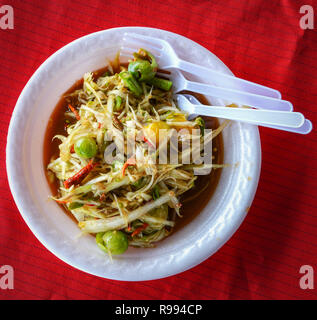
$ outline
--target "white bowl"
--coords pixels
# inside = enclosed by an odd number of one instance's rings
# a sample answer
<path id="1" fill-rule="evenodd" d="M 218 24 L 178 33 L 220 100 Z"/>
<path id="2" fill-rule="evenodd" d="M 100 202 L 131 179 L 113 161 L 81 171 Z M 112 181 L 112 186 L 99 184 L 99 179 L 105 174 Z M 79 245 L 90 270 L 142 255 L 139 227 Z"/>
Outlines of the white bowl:
<path id="1" fill-rule="evenodd" d="M 261 150 L 258 130 L 256 126 L 239 123 L 234 123 L 223 132 L 224 150 L 224 163 L 239 164 L 223 170 L 218 186 L 212 198 L 202 212 L 191 222 L 154 248 L 146 249 L 129 248 L 126 253 L 115 258 L 113 262 L 96 246 L 93 236 L 78 237 L 79 231 L 77 226 L 56 203 L 47 200 L 51 192 L 45 177 L 43 167 L 43 139 L 49 117 L 60 97 L 70 86 L 86 72 L 95 70 L 104 66 L 107 58 L 112 59 L 119 48 L 124 32 L 131 31 L 168 40 L 173 46 L 181 58 L 230 74 L 230 70 L 214 55 L 193 41 L 174 33 L 152 28 L 127 27 L 105 30 L 85 36 L 63 47 L 44 62 L 33 75 L 23 90 L 18 100 L 11 119 L 8 136 L 6 152 L 6 161 L 9 184 L 17 206 L 26 223 L 42 244 L 60 259 L 78 269 L 101 277 L 120 280 L 134 281 L 158 279 L 179 273 L 195 266 L 215 253 L 235 232 L 245 217 L 254 197 L 258 182 L 261 163 Z M 215 99 L 210 99 L 211 103 L 221 103 Z M 208 83 L 209 79 L 200 79 Z"/>

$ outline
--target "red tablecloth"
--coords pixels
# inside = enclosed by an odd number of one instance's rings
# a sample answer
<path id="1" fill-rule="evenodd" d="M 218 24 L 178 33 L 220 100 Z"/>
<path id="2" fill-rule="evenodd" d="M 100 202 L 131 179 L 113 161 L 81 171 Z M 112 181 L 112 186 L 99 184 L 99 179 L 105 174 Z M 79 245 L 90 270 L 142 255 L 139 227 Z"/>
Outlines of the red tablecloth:
<path id="1" fill-rule="evenodd" d="M 184 273 L 161 280 L 132 283 L 103 279 L 78 271 L 58 259 L 40 244 L 23 221 L 15 205 L 8 186 L 5 164 L 5 152 L 7 131 L 12 111 L 19 94 L 31 75 L 45 59 L 61 47 L 73 40 L 86 34 L 104 29 L 122 26 L 146 26 L 164 29 L 181 34 L 203 45 L 222 59 L 237 76 L 281 90 L 284 98 L 293 102 L 296 110 L 302 112 L 316 124 L 317 72 L 317 20 L 314 30 L 303 30 L 299 27 L 300 7 L 305 4 L 312 5 L 317 12 L 317 1 L 310 0 L 300 1 L 233 0 L 193 1 L 161 0 L 149 1 L 133 0 L 83 1 L 1 0 L 0 5 L 9 4 L 14 8 L 14 30 L 0 30 L 0 245 L 0 265 L 12 265 L 15 271 L 14 290 L 0 290 L 0 299 L 317 299 L 317 290 L 304 290 L 299 287 L 299 270 L 302 265 L 310 265 L 317 269 L 317 205 L 316 201 L 317 175 L 317 131 L 305 136 L 261 128 L 263 164 L 259 187 L 253 204 L 243 224 L 227 244 L 214 255 L 198 266 Z"/>

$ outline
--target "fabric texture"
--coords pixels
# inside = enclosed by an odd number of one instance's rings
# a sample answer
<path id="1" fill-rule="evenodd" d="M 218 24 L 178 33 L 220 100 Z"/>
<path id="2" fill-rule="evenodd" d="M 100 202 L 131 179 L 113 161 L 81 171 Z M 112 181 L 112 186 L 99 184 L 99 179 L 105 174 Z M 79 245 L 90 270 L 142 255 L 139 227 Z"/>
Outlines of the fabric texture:
<path id="1" fill-rule="evenodd" d="M 72 268 L 51 254 L 35 237 L 20 216 L 10 192 L 6 174 L 5 157 L 6 138 L 11 115 L 18 97 L 30 77 L 44 60 L 60 48 L 75 39 L 95 31 L 122 26 L 142 26 L 160 28 L 183 35 L 202 45 L 215 54 L 238 76 L 279 90 L 285 99 L 292 102 L 296 111 L 303 112 L 307 118 L 316 124 L 317 72 L 317 21 L 314 29 L 301 30 L 299 22 L 302 15 L 299 10 L 302 5 L 311 5 L 317 12 L 317 1 L 214 0 L 210 1 L 178 0 L 134 1 L 112 0 L 105 1 L 61 0 L 57 1 L 25 0 L 0 0 L 0 7 L 6 3 L 14 8 L 14 29 L 0 30 L 0 256 L 0 265 L 10 265 L 14 267 L 14 290 L 0 290 L 0 299 L 317 299 L 317 290 L 302 290 L 299 285 L 301 265 L 310 265 L 317 268 L 317 205 L 316 201 L 317 175 L 317 136 L 315 130 L 306 136 L 289 133 L 266 128 L 260 128 L 262 148 L 262 171 L 255 199 L 244 222 L 235 234 L 216 254 L 189 271 L 161 280 L 131 283 L 98 278 Z"/>

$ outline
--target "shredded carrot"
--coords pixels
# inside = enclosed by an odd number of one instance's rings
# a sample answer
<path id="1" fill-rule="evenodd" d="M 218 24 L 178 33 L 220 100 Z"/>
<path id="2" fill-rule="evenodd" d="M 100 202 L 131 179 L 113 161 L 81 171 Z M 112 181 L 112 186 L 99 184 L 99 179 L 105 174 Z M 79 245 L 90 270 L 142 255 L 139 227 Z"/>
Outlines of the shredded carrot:
<path id="1" fill-rule="evenodd" d="M 70 202 L 70 200 L 66 201 L 68 200 L 60 200 L 56 199 L 55 201 L 61 204 L 65 204 Z"/>
<path id="2" fill-rule="evenodd" d="M 152 143 L 144 136 L 143 137 L 144 142 L 146 142 L 150 147 L 154 147 Z"/>
<path id="3" fill-rule="evenodd" d="M 80 116 L 77 110 L 70 104 L 68 106 L 70 109 L 74 114 L 77 120 L 80 120 Z"/>
<path id="4" fill-rule="evenodd" d="M 122 170 L 122 176 L 126 175 L 125 174 L 125 172 L 128 166 L 133 165 L 137 164 L 136 163 L 134 156 L 130 158 L 124 163 Z"/>
<path id="5" fill-rule="evenodd" d="M 149 224 L 145 223 L 144 224 L 135 230 L 131 235 L 133 237 L 137 235 L 149 226 L 147 225 Z"/>
<path id="6" fill-rule="evenodd" d="M 70 149 L 70 153 L 74 153 L 75 152 L 74 145 L 72 145 Z"/>

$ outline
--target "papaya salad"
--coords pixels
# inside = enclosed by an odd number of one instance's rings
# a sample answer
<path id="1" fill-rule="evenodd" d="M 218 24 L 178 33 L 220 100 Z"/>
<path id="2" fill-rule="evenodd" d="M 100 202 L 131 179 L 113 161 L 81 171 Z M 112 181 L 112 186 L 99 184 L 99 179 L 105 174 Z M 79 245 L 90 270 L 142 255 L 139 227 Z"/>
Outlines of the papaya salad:
<path id="1" fill-rule="evenodd" d="M 190 132 L 197 128 L 200 138 L 212 140 L 224 129 L 226 121 L 210 133 L 206 133 L 205 122 L 201 117 L 189 120 L 188 115 L 180 110 L 173 99 L 172 81 L 157 75 L 158 67 L 155 57 L 148 51 L 140 49 L 128 64 L 120 64 L 118 56 L 107 68 L 103 74 L 97 76 L 93 72 L 85 74 L 80 86 L 64 95 L 67 108 L 63 112 L 65 127 L 65 134 L 56 134 L 52 140 L 58 140 L 58 155 L 51 158 L 46 168 L 49 179 L 57 183 L 57 192 L 52 198 L 73 216 L 83 234 L 91 234 L 96 238 L 96 242 L 100 249 L 111 256 L 124 253 L 129 246 L 140 247 L 150 247 L 170 234 L 175 226 L 176 217 L 182 217 L 182 194 L 190 194 L 196 182 L 195 168 L 203 165 L 192 163 L 161 163 L 156 160 L 162 146 L 170 146 L 171 130 L 178 132 L 184 127 Z M 133 128 L 135 135 L 133 153 L 129 152 L 127 137 Z M 178 135 L 178 140 L 187 140 L 187 135 Z M 212 169 L 223 167 L 221 164 L 211 164 Z M 183 150 L 179 149 L 178 156 L 182 157 Z M 115 156 L 116 150 L 121 150 L 119 156 Z"/>

